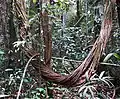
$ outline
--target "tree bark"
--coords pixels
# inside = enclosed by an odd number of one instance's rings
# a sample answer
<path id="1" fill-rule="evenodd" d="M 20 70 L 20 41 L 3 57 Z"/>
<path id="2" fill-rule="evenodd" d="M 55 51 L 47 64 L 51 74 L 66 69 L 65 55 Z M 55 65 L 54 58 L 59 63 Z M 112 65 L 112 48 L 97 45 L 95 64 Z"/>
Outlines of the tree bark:
<path id="1" fill-rule="evenodd" d="M 8 36 L 7 29 L 8 29 L 7 26 L 8 19 L 7 14 L 7 0 L 0 0 L 0 48 L 4 50 L 6 48 L 8 48 L 9 43 L 8 45 L 8 40 L 9 34 Z"/>
<path id="2" fill-rule="evenodd" d="M 79 65 L 79 66 L 75 71 L 68 75 L 63 75 L 56 73 L 49 68 L 49 64 L 46 64 L 46 62 L 42 63 L 43 66 L 41 66 L 41 74 L 43 78 L 49 81 L 54 81 L 52 82 L 57 83 L 65 86 L 70 87 L 76 86 L 84 83 L 86 79 L 85 76 L 87 71 L 89 77 L 91 77 L 96 71 L 97 70 L 100 58 L 104 51 L 108 40 L 111 32 L 112 26 L 112 13 L 113 15 L 112 3 L 111 3 L 107 1 L 106 1 L 104 13 L 104 17 L 105 16 L 103 21 L 101 25 L 101 29 L 100 34 L 93 46 L 93 47 L 88 55 L 81 65 Z M 40 66 L 38 61 L 36 57 L 36 60 L 32 62 L 33 66 L 38 70 Z M 26 54 L 29 58 L 36 54 L 36 52 L 31 51 L 27 50 L 24 52 L 28 53 Z M 45 41 L 49 41 L 49 39 L 50 38 L 46 37 L 47 40 Z M 49 47 L 51 46 L 46 46 L 48 47 Z M 46 43 L 44 44 L 46 45 Z"/>

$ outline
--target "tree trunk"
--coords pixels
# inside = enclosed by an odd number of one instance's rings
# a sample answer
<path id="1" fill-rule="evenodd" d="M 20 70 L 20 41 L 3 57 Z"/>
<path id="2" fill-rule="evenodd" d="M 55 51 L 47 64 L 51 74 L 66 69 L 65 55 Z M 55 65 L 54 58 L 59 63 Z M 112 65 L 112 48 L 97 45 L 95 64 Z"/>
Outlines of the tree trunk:
<path id="1" fill-rule="evenodd" d="M 0 48 L 3 49 L 4 49 L 8 47 L 8 40 L 7 27 L 7 22 L 8 18 L 7 17 L 7 0 L 0 0 Z"/>

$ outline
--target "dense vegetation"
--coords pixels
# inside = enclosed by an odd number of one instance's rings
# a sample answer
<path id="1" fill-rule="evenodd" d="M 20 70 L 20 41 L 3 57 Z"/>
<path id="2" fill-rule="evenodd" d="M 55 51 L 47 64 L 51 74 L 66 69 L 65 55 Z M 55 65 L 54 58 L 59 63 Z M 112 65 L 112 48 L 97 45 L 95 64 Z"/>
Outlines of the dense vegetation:
<path id="1" fill-rule="evenodd" d="M 119 73 L 120 69 L 120 39 L 120 32 L 119 28 L 120 22 L 120 4 L 119 0 L 4 0 L 0 2 L 0 21 L 0 67 L 0 98 L 11 99 L 69 99 L 115 99 L 120 96 L 119 92 L 120 90 L 120 77 Z M 70 77 L 74 76 L 78 76 L 78 74 L 74 74 L 78 66 L 82 68 L 81 64 L 85 59 L 88 55 L 92 48 L 100 49 L 100 47 L 95 47 L 95 42 L 99 42 L 100 35 L 102 28 L 102 23 L 108 14 L 108 20 L 112 11 L 113 16 L 112 21 L 112 30 L 107 44 L 108 45 L 101 48 L 103 50 L 94 55 L 92 55 L 98 57 L 99 63 L 92 62 L 94 59 L 89 62 L 98 70 L 94 73 L 90 75 L 91 71 L 87 72 L 82 75 L 84 83 L 76 85 L 76 82 L 72 84 L 72 79 L 70 83 L 63 84 L 62 79 L 70 75 Z M 48 67 L 55 71 L 56 74 L 49 70 Z M 106 13 L 105 8 L 107 8 L 109 12 Z M 51 73 L 51 78 L 48 76 L 50 75 L 46 73 Z M 57 73 L 61 74 L 66 76 L 57 75 Z M 106 48 L 103 54 L 104 47 Z M 46 65 L 45 69 L 42 68 Z M 55 76 L 57 80 L 54 80 Z M 57 77 L 61 78 L 60 80 Z M 39 63 L 39 67 L 37 67 Z"/>

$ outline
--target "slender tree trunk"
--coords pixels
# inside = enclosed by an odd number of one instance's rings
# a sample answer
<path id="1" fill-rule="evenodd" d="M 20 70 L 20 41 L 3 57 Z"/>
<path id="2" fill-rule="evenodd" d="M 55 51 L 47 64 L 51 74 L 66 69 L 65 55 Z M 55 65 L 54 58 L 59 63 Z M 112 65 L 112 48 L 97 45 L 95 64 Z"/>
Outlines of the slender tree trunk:
<path id="1" fill-rule="evenodd" d="M 13 11 L 13 5 L 12 7 L 13 1 L 14 0 L 9 0 L 9 9 L 8 7 L 9 11 L 9 18 L 8 22 L 9 26 L 9 32 L 10 38 L 9 47 L 11 50 L 13 42 L 17 41 L 17 38 L 14 24 L 14 18 L 13 20 L 14 16 Z"/>
<path id="2" fill-rule="evenodd" d="M 4 51 L 5 52 L 4 57 L 5 60 L 4 60 L 3 64 L 2 62 L 3 68 L 1 67 L 2 68 L 2 72 L 0 73 L 4 76 L 2 77 L 6 77 L 5 78 L 9 76 L 5 73 L 7 72 L 4 72 L 7 67 L 8 67 L 8 61 L 9 63 L 8 59 L 9 60 L 8 54 L 9 48 L 9 41 L 8 26 L 8 12 L 7 8 L 8 2 L 7 0 L 0 0 L 0 51 Z"/>
<path id="3" fill-rule="evenodd" d="M 4 49 L 8 47 L 8 40 L 7 27 L 7 22 L 8 18 L 7 17 L 7 0 L 0 0 L 0 48 L 3 49 Z"/>
<path id="4" fill-rule="evenodd" d="M 77 5 L 77 17 L 79 20 L 80 16 L 80 0 L 78 0 L 76 1 Z"/>

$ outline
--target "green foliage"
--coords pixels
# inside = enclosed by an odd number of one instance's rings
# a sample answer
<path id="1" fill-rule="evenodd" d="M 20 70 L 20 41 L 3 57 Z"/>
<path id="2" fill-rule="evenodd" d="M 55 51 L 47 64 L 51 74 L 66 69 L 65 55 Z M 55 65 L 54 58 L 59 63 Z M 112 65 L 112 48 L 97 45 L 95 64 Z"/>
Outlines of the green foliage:
<path id="1" fill-rule="evenodd" d="M 86 83 L 85 83 L 82 85 L 80 87 L 79 91 L 78 91 L 81 98 L 96 99 L 96 98 L 99 99 L 110 99 L 109 94 L 110 96 L 112 89 L 113 87 L 114 89 L 114 85 L 111 83 L 110 79 L 111 81 L 112 78 L 108 76 L 104 76 L 104 72 L 105 74 L 104 70 L 99 76 L 96 74 L 92 75 L 89 80 L 87 72 L 86 74 Z M 110 89 L 111 91 L 109 92 L 108 90 L 106 93 L 106 89 L 107 90 Z"/>
<path id="2" fill-rule="evenodd" d="M 38 0 L 32 0 L 35 5 L 37 1 Z"/>
<path id="3" fill-rule="evenodd" d="M 107 62 L 114 54 L 115 53 L 110 53 L 104 58 L 103 62 Z"/>
<path id="4" fill-rule="evenodd" d="M 5 56 L 5 52 L 2 50 L 0 50 L 0 66 L 2 66 L 5 59 L 4 54 Z"/>
<path id="5" fill-rule="evenodd" d="M 4 51 L 0 50 L 0 55 L 1 55 L 5 54 Z"/>
<path id="6" fill-rule="evenodd" d="M 45 88 L 37 88 L 30 93 L 32 93 L 32 97 L 30 98 L 39 99 L 40 97 L 40 93 L 44 99 L 46 96 L 45 97 L 46 92 Z"/>
<path id="7" fill-rule="evenodd" d="M 114 57 L 116 57 L 119 61 L 120 59 L 120 55 L 116 53 L 114 53 Z"/>
<path id="8" fill-rule="evenodd" d="M 84 59 L 88 54 L 91 48 L 90 45 L 92 46 L 94 42 L 98 36 L 98 34 L 100 31 L 100 27 L 103 13 L 102 8 L 103 5 L 101 1 L 97 0 L 78 0 L 81 1 L 79 5 L 80 7 L 80 17 L 77 16 L 76 0 L 55 0 L 55 4 L 49 4 L 45 3 L 41 4 L 39 3 L 37 4 L 38 0 L 32 0 L 30 3 L 30 0 L 26 0 L 26 4 L 29 24 L 30 25 L 29 30 L 29 40 L 27 41 L 18 41 L 14 42 L 14 48 L 17 48 L 16 52 L 17 51 L 18 51 L 20 47 L 24 47 L 28 43 L 32 45 L 33 49 L 34 49 L 40 52 L 41 57 L 42 59 L 44 45 L 43 44 L 43 39 L 40 39 L 43 35 L 41 27 L 41 18 L 40 11 L 46 9 L 48 10 L 50 22 L 50 25 L 52 25 L 52 41 L 53 47 L 52 45 L 53 51 L 52 56 L 55 57 L 62 58 L 62 60 L 57 60 L 53 59 L 52 66 L 53 66 L 53 70 L 62 74 L 67 74 L 74 70 L 78 64 L 76 66 L 76 64 L 72 62 L 64 61 L 64 59 L 84 60 Z M 21 93 L 21 98 L 30 99 L 40 99 L 41 97 L 45 99 L 49 97 L 53 99 L 53 93 L 48 94 L 46 89 L 50 90 L 53 92 L 57 90 L 58 91 L 63 93 L 63 94 L 62 98 L 66 97 L 68 99 L 68 94 L 73 94 L 74 97 L 75 95 L 79 99 L 88 97 L 92 99 L 98 98 L 101 99 L 104 97 L 104 99 L 109 99 L 102 91 L 95 87 L 97 86 L 101 89 L 103 89 L 99 86 L 103 86 L 108 88 L 108 90 L 111 86 L 113 89 L 113 86 L 110 81 L 112 79 L 108 76 L 104 76 L 104 72 L 103 72 L 99 75 L 93 75 L 89 80 L 88 74 L 86 74 L 86 83 L 81 86 L 80 85 L 79 93 L 79 97 L 77 94 L 77 88 L 75 92 L 75 93 L 69 89 L 58 86 L 54 87 L 53 84 L 44 85 L 43 82 L 40 87 L 39 85 L 39 79 L 41 80 L 35 72 L 34 74 L 34 68 L 29 68 L 29 69 L 26 76 L 24 80 L 23 87 Z M 2 75 L 4 71 L 5 76 L 6 77 L 1 77 L 4 86 L 0 87 L 2 88 L 1 93 L 17 95 L 18 89 L 21 79 L 23 72 L 23 68 L 25 64 L 27 61 L 26 57 L 24 57 L 23 53 L 20 53 L 21 57 L 20 56 L 20 61 L 23 63 L 21 67 L 16 67 L 16 64 L 10 63 L 11 68 L 6 68 L 2 71 L 1 75 Z M 120 58 L 119 54 L 115 53 L 110 53 L 114 50 L 119 49 L 120 48 L 114 47 L 109 44 L 108 49 L 106 52 L 109 53 L 104 59 L 104 62 L 111 62 L 109 61 L 115 62 L 115 59 L 120 60 Z M 0 68 L 3 63 L 5 59 L 4 56 L 5 52 L 1 50 L 0 51 Z M 113 35 L 116 40 L 117 44 L 113 45 L 119 46 L 119 38 L 120 34 L 117 30 Z M 20 22 L 17 22 L 15 18 L 14 19 L 14 20 L 17 25 L 15 26 L 17 35 L 19 34 L 19 30 L 18 23 L 20 24 Z M 13 61 L 18 62 L 18 60 L 15 61 L 13 57 Z M 114 60 L 112 56 L 114 56 Z M 65 71 L 67 70 L 68 72 Z"/>
<path id="9" fill-rule="evenodd" d="M 117 53 L 110 53 L 108 54 L 107 54 L 103 61 L 103 62 L 107 62 L 110 61 L 110 58 L 112 62 L 112 57 L 114 56 L 119 62 L 120 60 L 120 55 Z"/>
<path id="10" fill-rule="evenodd" d="M 10 94 L 12 93 L 12 89 L 14 92 L 17 91 L 19 86 L 18 86 L 20 82 L 22 74 L 22 70 L 20 69 L 12 70 L 14 69 L 6 69 L 6 74 L 8 74 L 8 78 L 6 80 L 6 84 L 5 88 L 6 86 L 5 92 L 9 93 Z"/>

